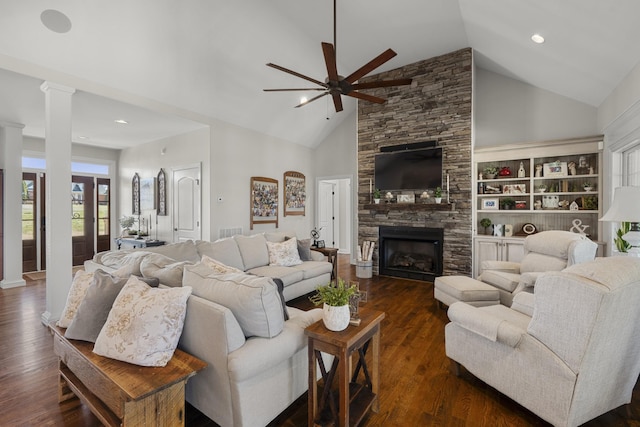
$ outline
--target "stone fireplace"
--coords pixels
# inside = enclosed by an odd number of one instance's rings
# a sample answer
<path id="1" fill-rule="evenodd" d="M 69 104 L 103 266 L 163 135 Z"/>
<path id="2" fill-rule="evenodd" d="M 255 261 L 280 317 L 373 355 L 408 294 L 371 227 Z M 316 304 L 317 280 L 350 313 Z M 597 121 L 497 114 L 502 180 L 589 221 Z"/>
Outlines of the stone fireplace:
<path id="1" fill-rule="evenodd" d="M 443 241 L 444 233 L 442 228 L 382 226 L 379 229 L 379 274 L 425 281 L 432 281 L 438 276 L 442 275 L 443 253 Z"/>
<path id="2" fill-rule="evenodd" d="M 385 104 L 358 102 L 358 239 L 360 244 L 365 240 L 377 242 L 373 260 L 374 274 L 389 274 L 389 263 L 410 264 L 401 277 L 429 281 L 440 275 L 471 275 L 472 256 L 471 143 L 472 51 L 468 48 L 412 64 L 374 76 L 363 78 L 362 83 L 374 79 L 394 79 L 411 76 L 413 83 L 409 86 L 375 89 L 367 93 L 387 99 Z M 383 147 L 415 143 L 434 140 L 443 150 L 443 189 L 448 175 L 450 190 L 443 203 L 389 203 L 373 204 L 369 190 L 371 185 L 376 188 L 374 180 L 374 159 Z M 394 248 L 395 260 L 383 254 L 381 246 L 389 243 L 381 241 L 379 233 L 388 227 L 395 227 L 417 229 L 441 229 L 442 243 L 435 244 L 433 248 L 422 247 L 406 250 L 406 245 Z M 414 195 L 417 202 L 422 191 L 431 189 L 416 189 Z M 419 253 L 428 254 L 420 260 Z M 408 272 L 415 269 L 429 271 Z M 407 255 L 398 252 L 414 252 Z"/>

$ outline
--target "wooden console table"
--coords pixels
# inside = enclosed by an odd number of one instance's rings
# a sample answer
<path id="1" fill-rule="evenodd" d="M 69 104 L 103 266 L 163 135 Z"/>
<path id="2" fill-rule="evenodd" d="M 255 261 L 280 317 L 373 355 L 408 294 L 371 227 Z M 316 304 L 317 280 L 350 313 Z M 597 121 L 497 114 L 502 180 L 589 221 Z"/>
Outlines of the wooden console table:
<path id="1" fill-rule="evenodd" d="M 379 384 L 380 323 L 386 317 L 384 312 L 362 308 L 360 312 L 361 322 L 359 326 L 349 326 L 344 331 L 334 332 L 327 329 L 321 320 L 304 329 L 308 339 L 309 379 L 308 404 L 308 426 L 313 426 L 333 423 L 339 427 L 357 426 L 361 421 L 368 410 L 379 411 L 379 402 L 378 398 Z M 317 375 L 316 368 L 319 364 L 324 383 L 322 395 L 318 403 Z M 335 360 L 327 373 L 321 355 L 321 351 L 333 355 Z M 331 383 L 337 374 L 338 378 L 338 410 L 337 410 Z M 365 353 L 370 346 L 372 354 L 371 372 L 370 374 L 365 360 Z M 352 375 L 351 355 L 357 351 L 359 356 L 358 363 Z M 361 385 L 357 382 L 361 369 L 364 375 L 365 382 Z"/>
<path id="2" fill-rule="evenodd" d="M 146 367 L 135 365 L 101 356 L 93 353 L 93 343 L 74 340 L 67 340 L 64 336 L 64 329 L 51 325 L 54 336 L 54 352 L 59 358 L 59 403 L 77 396 L 105 426 L 184 426 L 185 418 L 185 402 L 184 391 L 187 380 L 198 372 L 206 367 L 206 363 L 176 348 L 173 357 L 165 367 Z"/>
<path id="3" fill-rule="evenodd" d="M 115 239 L 116 244 L 118 250 L 123 249 L 130 249 L 151 247 L 162 246 L 167 242 L 158 240 L 150 239 L 124 238 L 120 237 Z"/>
<path id="4" fill-rule="evenodd" d="M 311 250 L 317 251 L 327 256 L 327 260 L 332 263 L 333 267 L 331 275 L 331 280 L 337 280 L 338 274 L 338 254 L 339 248 L 326 248 L 311 247 Z"/>

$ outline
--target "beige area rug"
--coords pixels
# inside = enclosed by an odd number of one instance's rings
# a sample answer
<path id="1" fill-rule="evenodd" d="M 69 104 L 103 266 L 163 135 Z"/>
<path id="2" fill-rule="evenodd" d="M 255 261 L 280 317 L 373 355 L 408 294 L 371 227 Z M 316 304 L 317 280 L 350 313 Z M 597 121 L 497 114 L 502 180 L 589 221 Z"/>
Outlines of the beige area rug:
<path id="1" fill-rule="evenodd" d="M 38 271 L 34 272 L 26 273 L 24 275 L 27 279 L 34 280 L 42 280 L 46 279 L 46 271 Z M 75 273 L 79 270 L 83 270 L 83 266 L 74 266 L 72 270 L 72 274 L 75 275 Z"/>

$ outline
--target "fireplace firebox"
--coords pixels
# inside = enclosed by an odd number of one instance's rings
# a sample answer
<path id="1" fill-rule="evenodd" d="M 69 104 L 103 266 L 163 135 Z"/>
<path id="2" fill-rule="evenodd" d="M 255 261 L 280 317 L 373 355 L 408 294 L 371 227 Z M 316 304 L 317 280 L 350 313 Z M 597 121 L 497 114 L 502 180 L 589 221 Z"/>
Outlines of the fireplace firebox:
<path id="1" fill-rule="evenodd" d="M 379 226 L 379 274 L 425 281 L 434 281 L 436 277 L 441 276 L 443 271 L 443 242 L 444 232 L 442 228 L 411 227 L 395 226 Z"/>

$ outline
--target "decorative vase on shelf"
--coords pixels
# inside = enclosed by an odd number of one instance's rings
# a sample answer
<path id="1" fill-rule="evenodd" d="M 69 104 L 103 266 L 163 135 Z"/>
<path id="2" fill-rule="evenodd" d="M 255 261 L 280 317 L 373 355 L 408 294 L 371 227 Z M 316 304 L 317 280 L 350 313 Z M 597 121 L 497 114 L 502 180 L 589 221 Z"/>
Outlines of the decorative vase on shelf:
<path id="1" fill-rule="evenodd" d="M 511 172 L 509 167 L 502 167 L 498 174 L 499 174 L 500 177 L 509 177 L 511 176 Z"/>
<path id="2" fill-rule="evenodd" d="M 349 305 L 337 306 L 331 306 L 325 303 L 324 302 L 323 309 L 323 322 L 326 328 L 332 331 L 341 331 L 347 328 L 348 324 L 349 326 L 350 314 Z"/>
<path id="3" fill-rule="evenodd" d="M 521 161 L 519 166 L 518 173 L 518 178 L 522 178 L 526 177 L 526 172 L 524 167 L 524 163 L 522 162 Z"/>

